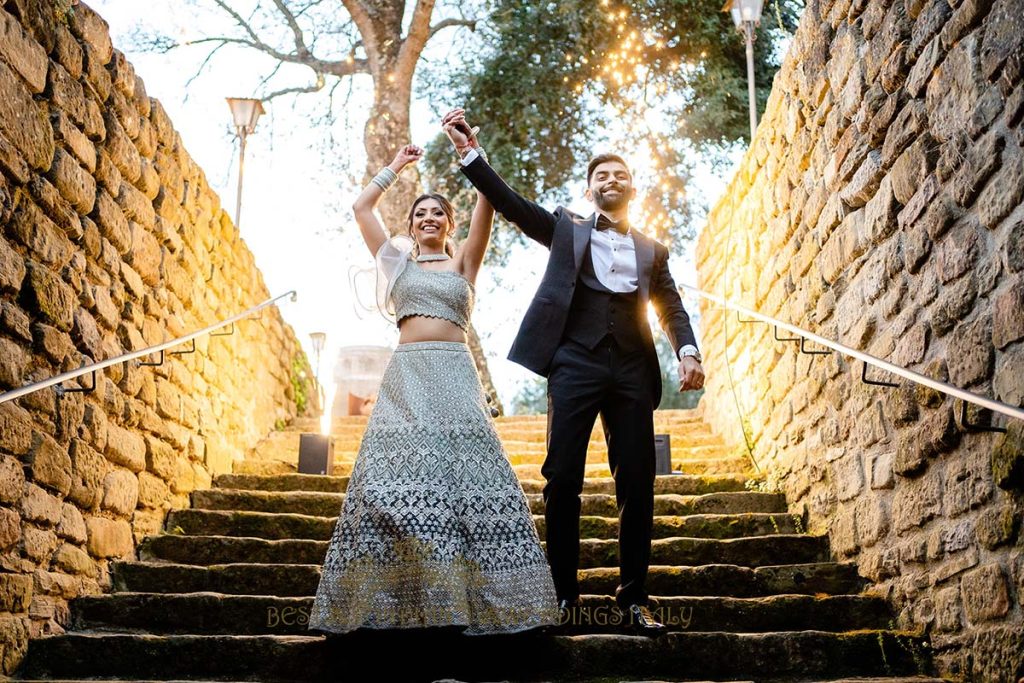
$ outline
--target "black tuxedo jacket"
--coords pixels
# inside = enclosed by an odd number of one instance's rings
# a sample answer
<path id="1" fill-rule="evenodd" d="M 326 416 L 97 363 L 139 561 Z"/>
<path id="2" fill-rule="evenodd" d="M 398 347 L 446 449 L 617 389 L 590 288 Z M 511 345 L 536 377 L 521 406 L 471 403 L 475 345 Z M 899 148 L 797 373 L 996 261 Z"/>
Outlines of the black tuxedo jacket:
<path id="1" fill-rule="evenodd" d="M 547 376 L 552 358 L 562 339 L 581 266 L 597 215 L 583 218 L 560 206 L 551 212 L 513 191 L 480 156 L 460 169 L 502 216 L 517 226 L 524 234 L 548 248 L 550 255 L 542 281 L 524 317 L 508 358 L 543 376 Z M 661 324 L 675 351 L 687 344 L 696 345 L 694 334 L 668 266 L 668 248 L 633 229 L 638 277 L 638 307 L 636 312 L 651 380 L 653 407 L 660 403 L 662 387 L 660 369 L 647 315 L 648 301 L 653 302 Z"/>

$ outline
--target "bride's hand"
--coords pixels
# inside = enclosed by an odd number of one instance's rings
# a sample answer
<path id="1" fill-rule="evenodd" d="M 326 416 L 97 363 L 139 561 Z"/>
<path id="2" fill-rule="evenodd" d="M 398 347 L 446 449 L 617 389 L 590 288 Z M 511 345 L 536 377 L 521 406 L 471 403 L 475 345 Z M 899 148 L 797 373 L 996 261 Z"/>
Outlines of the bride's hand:
<path id="1" fill-rule="evenodd" d="M 454 109 L 444 116 L 442 120 L 442 127 L 456 149 L 461 154 L 468 150 L 468 148 L 480 146 L 476 135 L 480 128 L 471 128 L 465 119 L 464 110 L 460 109 Z"/>
<path id="2" fill-rule="evenodd" d="M 418 162 L 422 157 L 424 153 L 423 149 L 413 144 L 409 144 L 401 148 L 397 153 L 391 165 L 396 165 L 403 169 L 407 165 Z"/>

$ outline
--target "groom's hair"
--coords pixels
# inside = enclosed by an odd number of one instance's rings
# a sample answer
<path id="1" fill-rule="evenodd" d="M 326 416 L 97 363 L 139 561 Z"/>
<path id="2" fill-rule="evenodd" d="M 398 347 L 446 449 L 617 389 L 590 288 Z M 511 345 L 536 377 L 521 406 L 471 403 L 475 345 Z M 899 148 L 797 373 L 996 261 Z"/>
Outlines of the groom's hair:
<path id="1" fill-rule="evenodd" d="M 587 181 L 588 187 L 595 168 L 602 163 L 611 162 L 617 162 L 625 166 L 631 177 L 632 175 L 628 165 L 622 157 L 616 154 L 610 153 L 604 153 L 596 156 L 591 159 L 588 165 L 587 174 Z"/>

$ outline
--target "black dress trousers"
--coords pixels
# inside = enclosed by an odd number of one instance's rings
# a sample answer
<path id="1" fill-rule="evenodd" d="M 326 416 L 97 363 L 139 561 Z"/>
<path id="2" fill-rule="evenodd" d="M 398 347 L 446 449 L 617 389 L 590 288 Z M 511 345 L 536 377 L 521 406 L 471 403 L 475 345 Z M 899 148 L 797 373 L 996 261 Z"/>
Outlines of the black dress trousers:
<path id="1" fill-rule="evenodd" d="M 572 339 L 564 339 L 554 355 L 548 378 L 548 416 L 547 455 L 543 466 L 547 553 L 558 598 L 571 600 L 579 597 L 578 571 L 580 542 L 579 525 L 587 448 L 596 417 L 601 414 L 609 455 L 609 465 L 614 478 L 619 521 L 619 549 L 620 583 L 616 591 L 616 603 L 623 609 L 634 603 L 647 604 L 648 596 L 644 588 L 650 560 L 655 471 L 655 449 L 650 377 L 643 350 L 622 349 L 609 334 L 592 349 Z"/>

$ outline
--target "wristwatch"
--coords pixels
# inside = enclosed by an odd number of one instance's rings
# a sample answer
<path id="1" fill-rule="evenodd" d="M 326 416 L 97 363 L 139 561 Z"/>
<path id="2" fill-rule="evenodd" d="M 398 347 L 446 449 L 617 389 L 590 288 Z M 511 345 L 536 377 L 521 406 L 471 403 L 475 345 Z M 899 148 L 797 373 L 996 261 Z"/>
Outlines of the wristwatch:
<path id="1" fill-rule="evenodd" d="M 692 345 L 686 345 L 681 348 L 679 352 L 679 356 L 680 360 L 684 357 L 692 357 L 696 359 L 698 363 L 702 363 L 702 357 L 697 348 Z"/>

